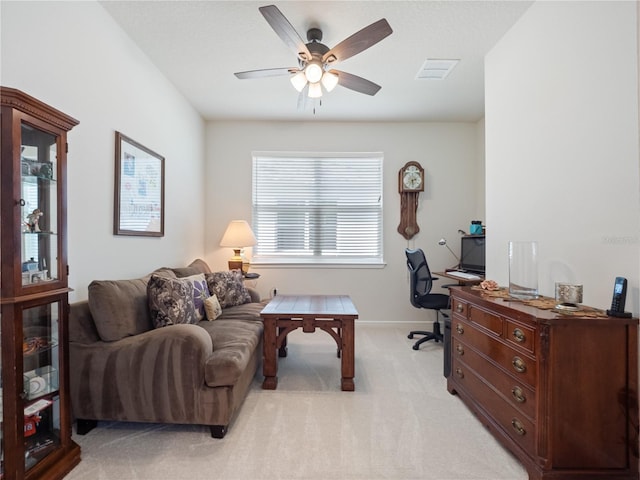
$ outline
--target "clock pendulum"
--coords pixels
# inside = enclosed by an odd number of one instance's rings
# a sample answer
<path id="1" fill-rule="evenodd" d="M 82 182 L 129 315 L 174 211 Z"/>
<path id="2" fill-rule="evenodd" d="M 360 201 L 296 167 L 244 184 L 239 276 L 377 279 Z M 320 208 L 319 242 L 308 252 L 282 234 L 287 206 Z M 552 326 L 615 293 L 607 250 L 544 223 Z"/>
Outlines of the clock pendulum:
<path id="1" fill-rule="evenodd" d="M 418 162 L 411 161 L 399 170 L 399 192 L 401 196 L 401 219 L 397 231 L 408 240 L 414 236 L 420 231 L 416 217 L 419 193 L 424 191 L 424 170 Z"/>

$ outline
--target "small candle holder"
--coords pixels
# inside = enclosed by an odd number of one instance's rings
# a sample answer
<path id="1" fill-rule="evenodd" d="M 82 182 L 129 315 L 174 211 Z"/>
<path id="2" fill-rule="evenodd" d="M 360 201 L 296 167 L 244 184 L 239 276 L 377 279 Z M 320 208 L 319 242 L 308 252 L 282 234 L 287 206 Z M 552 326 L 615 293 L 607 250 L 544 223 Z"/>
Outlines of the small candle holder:
<path id="1" fill-rule="evenodd" d="M 575 311 L 579 310 L 579 305 L 583 300 L 583 285 L 579 284 L 573 284 L 556 282 L 555 287 L 555 298 L 558 303 L 555 308 L 560 310 Z"/>

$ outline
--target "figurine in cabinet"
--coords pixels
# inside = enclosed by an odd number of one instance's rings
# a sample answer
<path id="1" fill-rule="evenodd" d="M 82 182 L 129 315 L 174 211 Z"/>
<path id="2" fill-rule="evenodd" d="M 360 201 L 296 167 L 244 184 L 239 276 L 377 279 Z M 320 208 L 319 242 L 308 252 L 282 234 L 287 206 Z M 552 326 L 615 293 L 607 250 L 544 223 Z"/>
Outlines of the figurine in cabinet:
<path id="1" fill-rule="evenodd" d="M 29 227 L 29 231 L 33 233 L 36 232 L 41 232 L 39 225 L 39 221 L 43 213 L 39 208 L 35 208 L 32 213 L 27 216 L 27 226 Z"/>

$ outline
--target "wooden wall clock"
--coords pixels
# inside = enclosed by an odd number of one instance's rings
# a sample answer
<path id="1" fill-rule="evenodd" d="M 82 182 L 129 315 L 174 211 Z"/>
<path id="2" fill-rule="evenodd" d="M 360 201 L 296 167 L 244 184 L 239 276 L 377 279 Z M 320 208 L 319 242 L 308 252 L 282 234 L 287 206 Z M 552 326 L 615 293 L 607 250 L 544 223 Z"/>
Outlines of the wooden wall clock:
<path id="1" fill-rule="evenodd" d="M 418 204 L 419 193 L 424 191 L 424 170 L 418 162 L 412 161 L 404 165 L 399 172 L 399 191 L 401 198 L 401 219 L 398 227 L 398 231 L 402 236 L 408 240 L 417 234 L 420 230 L 417 222 L 416 215 Z"/>

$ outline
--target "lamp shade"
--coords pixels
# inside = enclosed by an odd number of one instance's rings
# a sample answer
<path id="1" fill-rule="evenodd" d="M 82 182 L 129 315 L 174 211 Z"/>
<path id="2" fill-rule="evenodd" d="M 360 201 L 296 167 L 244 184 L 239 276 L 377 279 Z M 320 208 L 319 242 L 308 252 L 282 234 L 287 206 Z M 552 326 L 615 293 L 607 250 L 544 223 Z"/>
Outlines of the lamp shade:
<path id="1" fill-rule="evenodd" d="M 299 71 L 290 78 L 291 82 L 294 87 L 298 92 L 302 92 L 307 83 L 307 80 L 305 75 L 303 71 Z"/>
<path id="2" fill-rule="evenodd" d="M 313 98 L 320 98 L 322 95 L 322 89 L 320 83 L 309 83 L 308 97 Z"/>
<path id="3" fill-rule="evenodd" d="M 311 61 L 306 67 L 304 71 L 306 78 L 309 83 L 316 83 L 320 81 L 322 77 L 323 73 L 323 69 L 320 63 L 316 61 Z"/>
<path id="4" fill-rule="evenodd" d="M 243 220 L 232 220 L 229 224 L 220 242 L 221 247 L 240 248 L 257 245 L 257 240 L 251 228 L 247 222 Z"/>
<path id="5" fill-rule="evenodd" d="M 331 92 L 335 87 L 338 83 L 339 79 L 338 76 L 328 71 L 323 74 L 321 82 L 327 91 L 327 92 Z"/>

